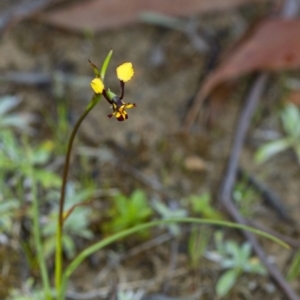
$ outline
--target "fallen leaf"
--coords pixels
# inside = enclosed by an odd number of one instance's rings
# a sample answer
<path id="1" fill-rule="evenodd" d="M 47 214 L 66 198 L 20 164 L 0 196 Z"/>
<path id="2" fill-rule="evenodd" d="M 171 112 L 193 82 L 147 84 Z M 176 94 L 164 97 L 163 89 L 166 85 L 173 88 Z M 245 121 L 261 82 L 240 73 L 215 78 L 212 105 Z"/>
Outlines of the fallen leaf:
<path id="1" fill-rule="evenodd" d="M 289 20 L 279 19 L 267 19 L 260 22 L 247 31 L 244 35 L 224 58 L 218 67 L 208 75 L 197 94 L 193 105 L 189 110 L 185 118 L 183 127 L 186 132 L 190 128 L 196 119 L 202 104 L 215 88 L 221 84 L 228 83 L 246 74 L 252 73 L 256 71 L 278 71 L 288 69 L 300 68 L 300 41 L 299 37 L 300 27 L 300 19 L 294 19 Z"/>
<path id="2" fill-rule="evenodd" d="M 81 32 L 88 29 L 89 30 L 97 31 L 110 28 L 114 28 L 130 24 L 139 21 L 139 14 L 149 11 L 161 13 L 172 16 L 187 16 L 212 11 L 218 11 L 234 7 L 248 3 L 263 2 L 267 0 L 185 0 L 183 4 L 183 0 L 154 0 L 150 1 L 130 0 L 95 0 L 91 1 L 83 1 L 61 8 L 38 15 L 38 20 L 64 29 Z"/>
<path id="3" fill-rule="evenodd" d="M 294 69 L 300 67 L 300 41 L 299 37 L 300 27 L 300 20 L 290 20 L 273 19 L 260 22 L 250 33 L 246 33 L 247 38 L 242 40 L 214 71 L 208 76 L 203 85 L 202 89 L 202 93 L 207 95 L 220 83 L 237 78 L 249 73 L 257 71 L 275 71 L 287 69 Z"/>

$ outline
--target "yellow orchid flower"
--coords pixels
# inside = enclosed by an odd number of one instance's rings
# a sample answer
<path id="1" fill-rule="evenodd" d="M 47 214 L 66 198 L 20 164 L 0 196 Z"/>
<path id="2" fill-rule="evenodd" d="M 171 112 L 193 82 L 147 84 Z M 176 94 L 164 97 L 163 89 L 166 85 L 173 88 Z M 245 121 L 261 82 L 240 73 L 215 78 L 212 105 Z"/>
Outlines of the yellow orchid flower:
<path id="1" fill-rule="evenodd" d="M 110 118 L 113 116 L 115 116 L 116 117 L 118 121 L 123 121 L 127 119 L 128 119 L 128 115 L 125 109 L 127 109 L 131 108 L 136 107 L 136 104 L 132 103 L 124 103 L 121 99 L 120 101 L 121 105 L 120 106 L 114 102 L 112 103 L 112 107 L 114 111 L 112 114 L 108 115 L 109 119 Z"/>
<path id="2" fill-rule="evenodd" d="M 116 70 L 117 76 L 120 81 L 121 91 L 121 95 L 119 96 L 116 95 L 109 90 L 110 89 L 106 90 L 104 84 L 102 80 L 98 74 L 100 74 L 98 70 L 94 64 L 90 62 L 90 63 L 94 70 L 96 76 L 91 82 L 91 86 L 93 90 L 96 94 L 103 94 L 104 98 L 112 105 L 113 113 L 108 115 L 109 119 L 114 115 L 118 121 L 123 121 L 128 119 L 128 115 L 125 109 L 129 109 L 137 106 L 135 103 L 126 103 L 122 101 L 124 94 L 125 82 L 129 81 L 134 75 L 134 71 L 132 63 L 128 62 L 121 64 Z"/>

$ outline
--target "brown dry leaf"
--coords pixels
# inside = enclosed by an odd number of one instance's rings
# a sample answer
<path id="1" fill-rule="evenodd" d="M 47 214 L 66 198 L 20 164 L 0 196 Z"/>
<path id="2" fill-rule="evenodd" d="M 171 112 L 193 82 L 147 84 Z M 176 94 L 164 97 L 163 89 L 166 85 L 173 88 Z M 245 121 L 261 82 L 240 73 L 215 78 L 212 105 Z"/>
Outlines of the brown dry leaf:
<path id="1" fill-rule="evenodd" d="M 203 102 L 211 93 L 215 88 L 221 84 L 227 83 L 246 74 L 257 71 L 276 71 L 285 69 L 300 68 L 300 41 L 299 37 L 300 27 L 300 20 L 266 19 L 250 29 L 245 34 L 222 61 L 220 65 L 213 71 L 209 74 L 196 96 L 196 100 L 186 115 L 183 127 L 185 131 L 189 130 L 194 123 Z"/>
<path id="2" fill-rule="evenodd" d="M 239 43 L 223 61 L 218 68 L 207 77 L 201 90 L 202 94 L 207 95 L 220 83 L 237 78 L 248 73 L 256 71 L 273 71 L 296 68 L 300 68 L 300 41 L 299 37 L 300 27 L 300 20 L 287 20 L 273 19 L 260 22 L 251 32 L 246 34 L 246 38 Z"/>
<path id="3" fill-rule="evenodd" d="M 114 28 L 128 24 L 133 23 L 138 21 L 139 15 L 143 12 L 149 11 L 161 13 L 172 16 L 183 16 L 194 15 L 198 13 L 228 9 L 242 4 L 267 1 L 265 0 L 184 0 L 154 0 L 150 1 L 132 0 L 94 0 L 92 1 L 82 1 L 57 10 L 41 14 L 38 18 L 41 21 L 64 29 L 76 31 L 90 30 L 97 31 L 110 28 Z"/>

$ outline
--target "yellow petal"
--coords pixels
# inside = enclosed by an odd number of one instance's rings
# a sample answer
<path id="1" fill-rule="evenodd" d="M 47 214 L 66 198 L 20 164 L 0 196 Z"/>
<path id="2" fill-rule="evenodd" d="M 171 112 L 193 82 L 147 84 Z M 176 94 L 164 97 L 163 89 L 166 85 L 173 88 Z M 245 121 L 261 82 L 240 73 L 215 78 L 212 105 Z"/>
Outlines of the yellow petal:
<path id="1" fill-rule="evenodd" d="M 126 62 L 119 66 L 116 70 L 118 79 L 124 82 L 126 82 L 130 80 L 133 76 L 134 75 L 134 71 L 132 63 L 128 62 Z"/>
<path id="2" fill-rule="evenodd" d="M 137 106 L 136 105 L 135 103 L 134 103 L 127 103 L 123 106 L 125 106 L 125 109 L 129 109 Z"/>
<path id="3" fill-rule="evenodd" d="M 124 110 L 122 111 L 120 111 L 116 112 L 115 117 L 116 117 L 118 121 L 123 121 L 127 119 L 128 119 L 128 115 L 126 111 Z"/>
<path id="4" fill-rule="evenodd" d="M 95 78 L 91 81 L 91 86 L 92 88 L 96 94 L 100 94 L 102 93 L 104 89 L 104 85 L 101 79 L 97 77 Z"/>

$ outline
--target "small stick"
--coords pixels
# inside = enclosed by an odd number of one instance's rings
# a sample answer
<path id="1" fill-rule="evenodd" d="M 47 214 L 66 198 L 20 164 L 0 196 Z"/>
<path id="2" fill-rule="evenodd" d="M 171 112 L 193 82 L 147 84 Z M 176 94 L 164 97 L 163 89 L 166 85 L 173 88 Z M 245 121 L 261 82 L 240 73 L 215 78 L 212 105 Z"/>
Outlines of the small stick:
<path id="1" fill-rule="evenodd" d="M 264 88 L 269 75 L 265 74 L 258 75 L 254 83 L 246 100 L 246 103 L 239 120 L 230 158 L 228 164 L 227 170 L 224 177 L 224 182 L 220 190 L 219 197 L 220 202 L 222 203 L 229 214 L 235 221 L 242 224 L 246 224 L 246 220 L 242 217 L 237 209 L 232 202 L 231 195 L 237 174 L 239 157 L 244 143 L 246 133 L 248 129 L 251 119 Z M 258 256 L 267 269 L 270 275 L 281 289 L 289 300 L 300 300 L 299 296 L 295 292 L 282 275 L 275 265 L 270 263 L 266 254 L 253 234 L 249 232 L 243 231 L 244 234 L 252 246 Z M 299 7 L 299 0 L 286 0 L 280 14 L 280 16 L 287 19 L 293 17 L 297 14 Z"/>
<path id="2" fill-rule="evenodd" d="M 288 223 L 292 223 L 293 221 L 289 215 L 286 208 L 283 203 L 283 202 L 277 194 L 267 186 L 256 178 L 255 176 L 249 174 L 240 168 L 238 170 L 238 176 L 246 179 L 247 182 L 255 189 L 256 189 L 261 196 L 264 200 L 265 204 L 271 208 L 272 210 L 276 212 L 278 216 L 282 218 L 282 220 Z"/>
<path id="3" fill-rule="evenodd" d="M 230 157 L 228 162 L 228 166 L 224 176 L 224 181 L 221 187 L 219 195 L 219 200 L 223 205 L 233 220 L 240 224 L 247 224 L 245 219 L 234 205 L 231 197 L 234 184 L 236 179 L 240 154 L 242 150 L 247 130 L 248 130 L 251 119 L 268 78 L 269 75 L 263 74 L 258 76 L 253 85 L 246 100 L 246 102 L 238 122 L 237 130 L 235 136 Z M 253 234 L 247 231 L 243 231 L 243 233 L 252 246 L 255 252 L 268 271 L 270 275 L 281 289 L 289 300 L 300 300 L 300 299 L 292 288 L 287 282 L 275 265 L 270 263 L 266 254 Z"/>

